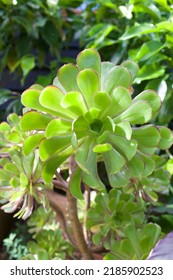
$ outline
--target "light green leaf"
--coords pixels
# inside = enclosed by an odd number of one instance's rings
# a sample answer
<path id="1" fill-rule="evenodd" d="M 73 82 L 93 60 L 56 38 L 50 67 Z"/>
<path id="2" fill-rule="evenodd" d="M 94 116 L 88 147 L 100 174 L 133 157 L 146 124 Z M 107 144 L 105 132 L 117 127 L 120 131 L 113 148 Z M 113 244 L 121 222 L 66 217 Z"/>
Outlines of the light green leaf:
<path id="1" fill-rule="evenodd" d="M 145 34 L 156 32 L 158 31 L 156 27 L 153 24 L 149 23 L 142 23 L 144 24 L 139 24 L 128 29 L 126 31 L 119 39 L 122 40 L 127 40 L 132 38 L 135 37 Z"/>
<path id="2" fill-rule="evenodd" d="M 51 156 L 55 153 L 59 153 L 63 150 L 67 148 L 71 143 L 71 139 L 72 135 L 67 135 L 65 136 L 55 136 L 51 138 L 47 139 L 43 139 L 40 144 L 39 148 L 39 152 L 41 160 L 45 161 L 47 158 Z"/>
<path id="3" fill-rule="evenodd" d="M 76 80 L 79 70 L 75 65 L 69 63 L 61 67 L 58 72 L 58 78 L 63 87 L 67 92 L 72 91 L 79 91 L 79 89 Z"/>
<path id="4" fill-rule="evenodd" d="M 70 191 L 74 197 L 81 200 L 82 199 L 84 199 L 81 188 L 81 180 L 82 170 L 78 167 L 77 167 L 70 180 L 69 186 L 70 190 Z"/>
<path id="5" fill-rule="evenodd" d="M 112 149 L 112 150 L 102 154 L 108 175 L 109 173 L 110 175 L 115 173 L 119 171 L 123 166 L 125 164 L 125 160 L 123 156 L 114 149 Z"/>
<path id="6" fill-rule="evenodd" d="M 6 139 L 11 142 L 14 143 L 20 143 L 21 142 L 21 138 L 19 134 L 15 131 L 12 131 L 12 132 L 7 135 L 6 134 Z"/>
<path id="7" fill-rule="evenodd" d="M 100 57 L 97 51 L 93 49 L 85 49 L 84 51 L 80 52 L 80 53 L 77 58 L 77 64 L 80 70 L 89 69 L 95 70 L 98 74 L 99 75 L 100 75 L 101 67 L 101 62 Z"/>
<path id="8" fill-rule="evenodd" d="M 109 181 L 111 186 L 117 188 L 115 187 L 119 188 L 126 187 L 129 183 L 128 177 L 127 179 L 126 176 L 120 171 L 115 174 L 108 174 Z"/>
<path id="9" fill-rule="evenodd" d="M 96 153 L 93 152 L 93 149 L 95 145 L 94 141 L 89 137 L 88 137 L 84 143 L 81 146 L 76 154 L 75 159 L 77 163 L 82 170 L 88 174 L 92 174 L 93 163 L 96 161 Z"/>
<path id="10" fill-rule="evenodd" d="M 77 77 L 77 83 L 82 94 L 87 104 L 88 108 L 92 107 L 93 105 L 93 97 L 95 93 L 99 90 L 99 79 L 98 74 L 94 71 L 90 69 L 86 69 L 84 70 L 79 72 L 78 76 Z"/>
<path id="11" fill-rule="evenodd" d="M 61 106 L 64 108 L 69 110 L 76 116 L 84 115 L 87 111 L 87 109 L 83 98 L 80 92 L 69 92 L 62 98 L 61 102 Z"/>
<path id="12" fill-rule="evenodd" d="M 1 124 L 0 122 L 0 133 L 2 133 L 9 132 L 11 129 L 10 125 L 6 122 L 2 122 Z"/>
<path id="13" fill-rule="evenodd" d="M 26 138 L 25 139 L 23 145 L 23 150 L 25 155 L 27 156 L 37 147 L 38 147 L 39 144 L 42 138 L 44 138 L 44 134 L 42 133 L 38 133 L 40 134 L 32 134 L 30 135 Z"/>
<path id="14" fill-rule="evenodd" d="M 132 128 L 129 123 L 130 122 L 124 121 L 123 122 L 116 124 L 115 128 L 114 133 L 121 136 L 126 137 L 127 140 L 130 140 L 131 138 L 132 132 Z"/>
<path id="15" fill-rule="evenodd" d="M 44 88 L 44 89 L 41 93 L 39 100 L 40 104 L 47 109 L 52 110 L 56 113 L 57 111 L 57 114 L 54 114 L 60 117 L 62 117 L 66 119 L 71 119 L 73 118 L 73 114 L 67 110 L 64 110 L 60 104 L 61 101 L 64 96 L 64 95 L 61 90 L 54 86 L 48 86 Z"/>
<path id="16" fill-rule="evenodd" d="M 173 142 L 173 135 L 171 131 L 171 130 L 166 127 L 158 127 L 158 128 L 160 132 L 161 137 L 160 141 L 157 146 L 160 149 L 168 149 L 172 146 Z"/>
<path id="17" fill-rule="evenodd" d="M 32 111 L 24 114 L 21 120 L 21 124 L 22 130 L 26 131 L 33 130 L 45 130 L 48 124 L 52 119 L 52 117 L 48 115 L 33 111 Z"/>
<path id="18" fill-rule="evenodd" d="M 86 120 L 89 120 L 87 121 L 91 123 L 95 120 L 98 120 L 100 115 L 100 110 L 96 108 L 93 107 L 89 109 L 89 110 L 85 115 Z"/>
<path id="19" fill-rule="evenodd" d="M 152 113 L 152 109 L 149 104 L 145 101 L 140 100 L 135 102 L 129 107 L 129 108 L 120 115 L 114 118 L 114 122 L 117 123 L 123 121 L 127 121 L 131 123 L 132 124 L 142 124 L 147 122 L 151 119 Z"/>
<path id="20" fill-rule="evenodd" d="M 77 134 L 75 135 L 79 138 L 86 137 L 84 136 L 88 135 L 89 127 L 89 125 L 85 118 L 82 116 L 81 116 L 75 120 L 72 125 L 72 130 Z"/>
<path id="21" fill-rule="evenodd" d="M 108 73 L 115 65 L 113 63 L 109 62 L 102 62 L 101 65 L 101 90 L 105 89 L 104 88 L 105 82 L 106 82 L 106 78 Z"/>
<path id="22" fill-rule="evenodd" d="M 33 56 L 26 56 L 22 57 L 22 58 L 20 62 L 23 73 L 23 76 L 26 77 L 31 70 L 35 67 L 35 57 Z"/>
<path id="23" fill-rule="evenodd" d="M 112 145 L 118 150 L 120 154 L 124 156 L 129 160 L 135 155 L 137 149 L 137 145 L 138 145 L 136 140 L 132 139 L 133 140 L 128 140 L 124 137 L 117 135 L 111 133 L 109 136 L 109 140 Z"/>
<path id="24" fill-rule="evenodd" d="M 160 77 L 164 75 L 165 71 L 165 67 L 162 65 L 161 67 L 159 63 L 155 63 L 151 64 L 143 64 L 145 65 L 141 67 L 139 71 L 138 76 L 135 80 L 134 82 L 138 84 L 142 83 L 141 82 L 141 81 L 154 79 Z"/>
<path id="25" fill-rule="evenodd" d="M 133 99 L 133 102 L 135 102 L 139 100 L 144 100 L 148 102 L 152 108 L 152 110 L 154 113 L 158 111 L 161 107 L 161 100 L 157 93 L 155 91 L 151 90 L 146 90 L 142 92 Z"/>
<path id="26" fill-rule="evenodd" d="M 94 106 L 102 111 L 105 111 L 108 107 L 110 105 L 111 101 L 110 97 L 108 96 L 106 92 L 96 92 L 94 96 Z"/>
<path id="27" fill-rule="evenodd" d="M 143 61 L 148 59 L 152 56 L 158 52 L 163 48 L 164 48 L 165 45 L 159 41 L 152 40 L 152 41 L 147 42 L 142 45 L 137 54 L 135 59 L 138 61 L 140 60 Z"/>
<path id="28" fill-rule="evenodd" d="M 103 114 L 103 116 L 109 115 L 110 116 L 114 117 L 118 115 L 127 109 L 131 104 L 132 100 L 131 101 L 131 96 L 128 89 L 120 86 L 116 88 L 113 91 L 111 103 L 107 109 Z"/>
<path id="29" fill-rule="evenodd" d="M 124 61 L 121 65 L 127 69 L 130 73 L 132 77 L 132 81 L 135 81 L 133 80 L 137 77 L 139 70 L 139 68 L 137 64 L 133 61 L 127 60 L 128 61 Z"/>
<path id="30" fill-rule="evenodd" d="M 69 134 L 72 130 L 72 124 L 71 122 L 59 119 L 55 119 L 51 121 L 48 125 L 46 129 L 46 137 L 49 138 L 53 136 L 64 135 Z"/>
<path id="31" fill-rule="evenodd" d="M 9 114 L 11 115 L 8 115 L 7 119 L 8 123 L 12 125 L 13 126 L 17 126 L 20 122 L 20 118 L 17 114 L 13 113 Z"/>
<path id="32" fill-rule="evenodd" d="M 144 161 L 136 155 L 131 159 L 131 160 L 126 163 L 126 165 L 130 172 L 132 178 L 133 177 L 141 177 L 144 171 L 145 167 Z"/>
<path id="33" fill-rule="evenodd" d="M 46 184 L 51 183 L 53 177 L 56 172 L 57 168 L 69 157 L 70 157 L 73 152 L 72 146 L 60 154 L 56 155 L 55 155 L 46 161 L 43 167 L 42 173 L 43 179 L 45 182 Z"/>
<path id="34" fill-rule="evenodd" d="M 108 143 L 104 143 L 106 144 L 99 144 L 94 147 L 93 150 L 95 153 L 104 153 L 111 150 L 112 149 L 112 145 Z"/>
<path id="35" fill-rule="evenodd" d="M 156 147 L 160 140 L 160 134 L 158 129 L 157 128 L 157 127 L 151 125 L 147 125 L 139 128 L 134 128 L 133 130 L 132 137 L 138 141 L 139 145 L 140 145 L 151 148 L 154 147 Z"/>
<path id="36" fill-rule="evenodd" d="M 131 76 L 129 72 L 125 67 L 121 66 L 115 66 L 115 67 L 111 69 L 108 73 L 106 77 L 105 84 L 103 90 L 104 92 L 104 90 L 111 95 L 113 92 L 113 91 L 115 88 L 120 86 L 128 89 L 130 87 L 132 80 Z"/>
<path id="37" fill-rule="evenodd" d="M 144 171 L 142 175 L 143 177 L 147 177 L 147 176 L 151 175 L 155 168 L 155 161 L 153 160 L 152 159 L 150 156 L 146 156 L 146 155 L 140 152 L 138 152 L 138 156 L 144 161 L 145 167 Z"/>

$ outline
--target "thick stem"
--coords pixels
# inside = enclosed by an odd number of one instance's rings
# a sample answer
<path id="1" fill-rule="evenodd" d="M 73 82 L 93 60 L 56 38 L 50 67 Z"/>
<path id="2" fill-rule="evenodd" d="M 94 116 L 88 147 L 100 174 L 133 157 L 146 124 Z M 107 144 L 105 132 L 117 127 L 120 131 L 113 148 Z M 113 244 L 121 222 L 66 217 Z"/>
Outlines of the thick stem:
<path id="1" fill-rule="evenodd" d="M 68 209 L 69 217 L 71 224 L 74 237 L 76 245 L 78 248 L 82 256 L 82 259 L 89 260 L 93 259 L 92 254 L 90 250 L 87 245 L 86 241 L 84 237 L 83 229 L 78 217 L 77 202 L 76 198 L 73 197 L 70 192 L 67 192 Z M 70 159 L 69 166 L 69 170 L 70 180 L 76 168 L 76 163 L 73 156 Z"/>
<path id="2" fill-rule="evenodd" d="M 68 207 L 69 217 L 71 224 L 74 237 L 76 245 L 82 255 L 82 259 L 89 260 L 93 259 L 91 252 L 88 247 L 85 240 L 83 232 L 82 226 L 78 218 L 77 205 L 77 200 L 72 196 L 70 192 L 67 193 Z"/>

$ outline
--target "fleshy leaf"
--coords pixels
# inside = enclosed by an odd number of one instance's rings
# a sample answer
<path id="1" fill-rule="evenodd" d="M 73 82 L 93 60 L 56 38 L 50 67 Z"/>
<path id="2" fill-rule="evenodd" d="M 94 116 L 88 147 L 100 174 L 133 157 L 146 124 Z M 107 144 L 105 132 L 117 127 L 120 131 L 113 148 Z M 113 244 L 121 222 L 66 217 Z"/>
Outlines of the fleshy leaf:
<path id="1" fill-rule="evenodd" d="M 143 100 L 147 101 L 150 105 L 152 109 L 152 110 L 154 113 L 158 111 L 161 107 L 161 100 L 159 96 L 155 91 L 151 90 L 146 90 L 142 92 L 134 98 L 133 102 L 140 101 L 138 100 Z"/>
<path id="2" fill-rule="evenodd" d="M 112 145 L 108 143 L 104 143 L 106 144 L 99 144 L 94 147 L 93 150 L 95 153 L 104 153 L 110 151 L 112 149 Z"/>
<path id="3" fill-rule="evenodd" d="M 23 147 L 24 153 L 26 156 L 30 154 L 39 144 L 42 138 L 44 138 L 44 134 L 42 133 L 38 134 L 34 134 L 30 135 L 24 140 Z"/>
<path id="4" fill-rule="evenodd" d="M 112 149 L 112 150 L 102 154 L 108 175 L 109 173 L 110 175 L 115 173 L 119 171 L 123 166 L 125 164 L 125 160 L 123 156 L 114 149 Z"/>
<path id="5" fill-rule="evenodd" d="M 61 106 L 66 109 L 68 109 L 76 116 L 84 115 L 87 111 L 85 103 L 82 96 L 80 92 L 69 92 L 62 98 L 61 102 Z"/>
<path id="6" fill-rule="evenodd" d="M 131 138 L 132 132 L 132 128 L 129 123 L 130 122 L 125 121 L 124 122 L 118 123 L 115 127 L 114 133 L 118 135 L 123 136 L 127 138 L 127 140 L 130 140 Z"/>
<path id="7" fill-rule="evenodd" d="M 129 169 L 131 176 L 132 177 L 141 177 L 143 173 L 145 168 L 145 164 L 143 160 L 144 159 L 142 159 L 135 155 L 130 161 L 128 161 L 126 165 Z"/>
<path id="8" fill-rule="evenodd" d="M 161 136 L 160 141 L 157 146 L 160 149 L 167 149 L 171 147 L 173 143 L 173 136 L 171 130 L 166 127 L 158 127 Z"/>
<path id="9" fill-rule="evenodd" d="M 79 72 L 78 76 L 77 77 L 77 82 L 81 92 L 87 104 L 88 108 L 92 107 L 93 105 L 93 97 L 95 93 L 99 90 L 99 79 L 98 74 L 94 71 L 90 69 L 86 69 L 84 70 Z"/>
<path id="10" fill-rule="evenodd" d="M 134 128 L 133 130 L 132 137 L 138 141 L 139 145 L 140 145 L 151 148 L 154 147 L 156 147 L 160 140 L 160 135 L 159 130 L 155 127 L 151 125 L 147 125 L 149 126 L 145 126 L 138 128 Z"/>
<path id="11" fill-rule="evenodd" d="M 131 104 L 131 96 L 128 89 L 125 88 L 120 86 L 116 88 L 113 91 L 111 103 L 110 105 L 104 113 L 103 116 L 108 115 L 114 117 L 118 115 L 127 109 Z"/>
<path id="12" fill-rule="evenodd" d="M 152 113 L 152 109 L 149 104 L 145 101 L 139 100 L 134 103 L 125 111 L 120 115 L 114 118 L 115 123 L 117 123 L 121 121 L 128 121 L 132 124 L 142 124 L 147 122 L 151 119 Z"/>
<path id="13" fill-rule="evenodd" d="M 89 69 L 95 70 L 98 74 L 100 74 L 101 62 L 100 57 L 97 51 L 93 49 L 85 49 L 84 51 L 80 52 L 80 53 L 77 58 L 77 64 L 80 70 Z"/>
<path id="14" fill-rule="evenodd" d="M 69 63 L 61 67 L 58 72 L 58 78 L 63 87 L 67 92 L 72 91 L 79 91 L 79 89 L 76 80 L 79 70 L 75 65 Z"/>
<path id="15" fill-rule="evenodd" d="M 46 131 L 46 137 L 48 138 L 52 137 L 52 136 L 69 134 L 71 131 L 72 123 L 64 120 L 59 119 L 55 119 L 51 121 L 48 125 Z"/>
<path id="16" fill-rule="evenodd" d="M 47 160 L 44 165 L 42 171 L 43 181 L 44 179 L 45 183 L 51 183 L 53 177 L 58 167 L 72 154 L 73 150 L 71 147 L 67 149 L 62 153 L 57 155 L 56 155 Z"/>
<path id="17" fill-rule="evenodd" d="M 97 106 L 95 107 L 103 111 L 107 109 L 111 102 L 111 100 L 107 93 L 105 92 L 96 92 L 96 94 L 94 96 L 94 106 Z"/>
<path id="18" fill-rule="evenodd" d="M 112 145 L 124 156 L 129 160 L 135 155 L 137 148 L 137 141 L 133 139 L 132 140 L 128 140 L 124 137 L 117 135 L 111 133 L 109 136 L 109 140 Z"/>
<path id="19" fill-rule="evenodd" d="M 105 83 L 108 72 L 115 66 L 113 63 L 107 62 L 102 62 L 101 65 L 101 90 L 105 89 L 104 88 Z"/>
<path id="20" fill-rule="evenodd" d="M 127 179 L 124 174 L 120 171 L 115 174 L 108 174 L 109 181 L 111 186 L 117 188 L 115 187 L 119 188 L 126 187 L 129 183 L 128 177 Z"/>
<path id="21" fill-rule="evenodd" d="M 78 167 L 77 167 L 70 180 L 70 184 L 69 185 L 70 191 L 74 197 L 81 200 L 82 199 L 84 199 L 81 188 L 81 180 L 82 170 Z"/>
<path id="22" fill-rule="evenodd" d="M 130 73 L 132 77 L 132 81 L 135 81 L 133 80 L 137 77 L 139 69 L 138 65 L 134 62 L 129 60 L 125 61 L 121 64 L 121 65 L 127 69 Z"/>
<path id="23" fill-rule="evenodd" d="M 61 90 L 54 86 L 49 86 L 45 87 L 43 91 L 42 91 L 40 96 L 39 99 L 40 104 L 47 109 L 52 110 L 56 113 L 53 114 L 56 115 L 60 117 L 62 117 L 66 119 L 70 119 L 73 117 L 72 113 L 67 110 L 66 109 L 64 113 L 64 109 L 60 104 L 61 100 L 64 96 L 64 95 Z"/>
<path id="24" fill-rule="evenodd" d="M 82 138 L 82 137 L 86 136 L 86 132 L 89 131 L 89 125 L 85 118 L 82 116 L 81 116 L 75 120 L 72 125 L 72 129 L 76 134 L 78 138 Z"/>
<path id="25" fill-rule="evenodd" d="M 107 74 L 104 88 L 103 89 L 111 95 L 113 91 L 113 89 L 120 86 L 124 87 L 128 89 L 130 87 L 132 80 L 131 76 L 129 72 L 125 67 L 121 66 L 115 66 L 115 67 L 111 69 L 109 73 Z"/>
<path id="26" fill-rule="evenodd" d="M 71 139 L 71 135 L 65 136 L 55 136 L 51 138 L 47 139 L 43 139 L 40 144 L 39 148 L 39 152 L 41 160 L 45 161 L 45 160 L 56 152 L 57 153 L 63 150 L 69 146 L 70 144 Z"/>
<path id="27" fill-rule="evenodd" d="M 48 115 L 33 111 L 32 111 L 24 114 L 21 120 L 21 124 L 22 130 L 26 131 L 35 130 L 45 130 L 48 124 L 52 119 L 53 118 L 49 115 Z"/>

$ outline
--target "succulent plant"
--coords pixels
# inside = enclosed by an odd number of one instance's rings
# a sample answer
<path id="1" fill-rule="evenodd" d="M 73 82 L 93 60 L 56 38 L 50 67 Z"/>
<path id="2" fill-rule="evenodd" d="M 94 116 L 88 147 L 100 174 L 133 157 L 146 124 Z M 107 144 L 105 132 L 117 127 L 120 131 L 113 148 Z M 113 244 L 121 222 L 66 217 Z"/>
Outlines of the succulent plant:
<path id="1" fill-rule="evenodd" d="M 104 190 L 104 185 L 98 176 L 97 161 L 103 161 L 105 165 L 111 187 L 125 186 L 127 182 L 124 176 L 124 172 L 128 171 L 132 177 L 137 177 L 142 173 L 145 177 L 152 173 L 154 169 L 154 163 L 151 157 L 157 149 L 168 149 L 172 143 L 172 135 L 169 129 L 165 127 L 156 127 L 152 125 L 138 126 L 148 123 L 151 119 L 155 117 L 161 106 L 161 102 L 159 97 L 156 92 L 149 90 L 144 91 L 132 99 L 132 83 L 138 72 L 138 66 L 133 61 L 126 61 L 117 66 L 109 62 L 101 62 L 100 57 L 97 51 L 93 49 L 86 49 L 78 55 L 76 65 L 70 64 L 65 65 L 60 68 L 54 81 L 54 85 L 48 86 L 44 88 L 38 85 L 34 85 L 22 94 L 22 104 L 29 109 L 22 118 L 21 122 L 21 126 L 24 131 L 35 131 L 24 142 L 24 153 L 27 155 L 38 146 L 41 160 L 44 161 L 43 172 L 43 178 L 45 182 L 49 183 L 54 175 L 57 168 L 73 154 L 78 167 L 73 175 L 70 185 L 71 191 L 73 195 L 80 199 L 82 198 L 82 193 L 80 187 L 81 180 L 88 185 L 99 190 Z"/>
<path id="2" fill-rule="evenodd" d="M 105 244 L 110 241 L 110 236 L 114 241 L 117 235 L 121 238 L 124 237 L 124 228 L 126 224 L 133 223 L 138 228 L 144 221 L 145 217 L 144 213 L 145 209 L 145 205 L 141 199 L 136 200 L 135 196 L 131 194 L 121 192 L 121 191 L 116 189 L 112 189 L 109 193 L 100 193 L 96 195 L 95 201 L 95 205 L 89 209 L 87 217 L 88 217 L 87 226 L 94 233 L 93 238 L 94 243 L 98 245 L 103 239 Z"/>
<path id="3" fill-rule="evenodd" d="M 44 193 L 44 189 L 51 188 L 51 184 L 47 185 L 43 184 L 42 175 L 42 164 L 39 158 L 38 150 L 33 151 L 27 156 L 23 154 L 22 148 L 22 144 L 28 133 L 21 131 L 20 124 L 20 118 L 15 114 L 11 114 L 8 118 L 8 122 L 4 122 L 0 124 L 1 154 L 2 158 L 0 160 L 0 196 L 4 205 L 0 208 L 8 213 L 16 212 L 14 216 L 25 219 L 31 215 L 33 208 L 34 204 L 34 200 L 45 205 L 46 205 L 46 198 Z"/>

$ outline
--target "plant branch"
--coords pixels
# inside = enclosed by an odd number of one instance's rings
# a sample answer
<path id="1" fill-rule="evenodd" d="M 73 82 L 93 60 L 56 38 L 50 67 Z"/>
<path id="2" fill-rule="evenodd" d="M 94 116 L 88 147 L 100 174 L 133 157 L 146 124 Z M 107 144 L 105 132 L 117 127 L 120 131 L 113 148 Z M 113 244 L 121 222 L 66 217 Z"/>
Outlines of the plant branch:
<path id="1" fill-rule="evenodd" d="M 92 254 L 89 248 L 88 247 L 84 237 L 83 229 L 78 217 L 77 202 L 76 198 L 73 197 L 70 192 L 67 192 L 68 209 L 69 217 L 71 224 L 74 237 L 76 245 L 78 248 L 82 256 L 82 259 L 84 259 L 88 260 L 93 259 Z M 70 180 L 76 168 L 76 164 L 73 155 L 70 159 L 69 165 L 70 175 Z"/>

